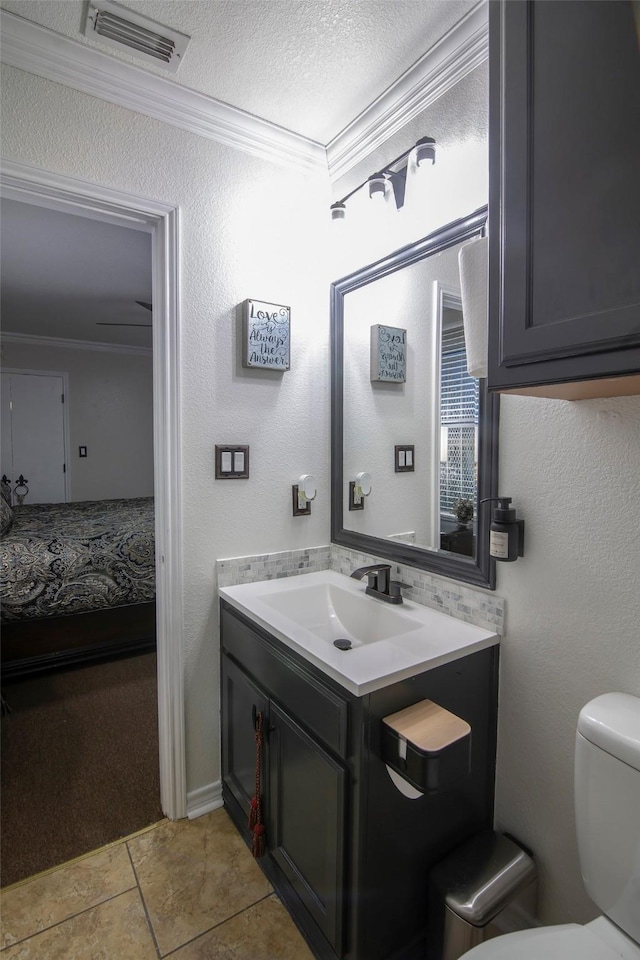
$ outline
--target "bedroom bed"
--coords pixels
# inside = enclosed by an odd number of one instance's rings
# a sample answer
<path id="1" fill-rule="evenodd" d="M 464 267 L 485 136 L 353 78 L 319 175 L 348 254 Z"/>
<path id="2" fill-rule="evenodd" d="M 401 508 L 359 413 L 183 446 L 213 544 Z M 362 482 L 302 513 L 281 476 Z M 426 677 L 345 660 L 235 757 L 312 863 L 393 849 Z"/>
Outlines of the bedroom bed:
<path id="1" fill-rule="evenodd" d="M 4 679 L 45 671 L 54 667 L 155 649 L 155 563 L 153 498 L 10 506 L 5 494 L 2 498 L 2 535 L 0 539 L 0 600 L 2 673 Z"/>

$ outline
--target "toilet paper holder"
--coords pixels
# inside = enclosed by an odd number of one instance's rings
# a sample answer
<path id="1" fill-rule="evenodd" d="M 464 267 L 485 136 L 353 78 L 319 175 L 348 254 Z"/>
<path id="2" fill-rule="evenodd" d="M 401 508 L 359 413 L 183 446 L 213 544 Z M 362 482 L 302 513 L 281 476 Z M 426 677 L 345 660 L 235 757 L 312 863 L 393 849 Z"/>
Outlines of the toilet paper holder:
<path id="1" fill-rule="evenodd" d="M 381 759 L 392 769 L 419 791 L 432 794 L 447 789 L 454 783 L 469 773 L 471 758 L 471 727 L 468 722 L 430 700 L 422 700 L 402 710 L 383 718 L 381 724 Z"/>

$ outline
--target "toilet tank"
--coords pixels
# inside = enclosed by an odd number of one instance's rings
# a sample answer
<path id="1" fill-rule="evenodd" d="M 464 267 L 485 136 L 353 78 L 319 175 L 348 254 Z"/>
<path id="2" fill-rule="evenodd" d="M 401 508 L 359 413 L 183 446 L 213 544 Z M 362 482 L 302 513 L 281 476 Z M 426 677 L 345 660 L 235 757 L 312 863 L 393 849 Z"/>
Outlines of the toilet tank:
<path id="1" fill-rule="evenodd" d="M 575 804 L 577 837 L 583 881 L 590 897 L 606 915 L 636 941 L 640 943 L 640 698 L 620 693 L 609 693 L 592 700 L 580 712 L 576 736 L 575 767 Z"/>

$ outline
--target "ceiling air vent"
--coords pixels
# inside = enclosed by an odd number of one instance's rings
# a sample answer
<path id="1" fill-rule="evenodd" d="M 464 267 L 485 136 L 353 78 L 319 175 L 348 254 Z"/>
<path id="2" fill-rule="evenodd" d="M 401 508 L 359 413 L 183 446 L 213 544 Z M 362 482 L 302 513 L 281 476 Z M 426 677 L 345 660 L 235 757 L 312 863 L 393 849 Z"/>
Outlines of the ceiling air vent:
<path id="1" fill-rule="evenodd" d="M 88 4 L 84 35 L 100 41 L 110 46 L 120 48 L 125 47 L 141 58 L 164 66 L 172 72 L 176 72 L 189 42 L 190 37 L 155 22 L 109 0 L 101 0 L 100 4 L 92 2 Z"/>

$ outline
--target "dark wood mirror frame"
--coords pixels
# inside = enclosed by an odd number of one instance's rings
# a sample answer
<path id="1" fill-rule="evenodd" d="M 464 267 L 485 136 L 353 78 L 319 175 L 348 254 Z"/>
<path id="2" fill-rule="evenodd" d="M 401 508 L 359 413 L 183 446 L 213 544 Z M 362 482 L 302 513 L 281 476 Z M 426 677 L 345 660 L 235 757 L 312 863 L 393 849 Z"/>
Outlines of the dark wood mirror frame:
<path id="1" fill-rule="evenodd" d="M 414 566 L 436 574 L 490 589 L 495 589 L 495 562 L 489 555 L 490 504 L 480 502 L 498 495 L 498 446 L 499 396 L 488 392 L 485 379 L 480 381 L 479 418 L 477 541 L 475 557 L 465 557 L 442 551 L 433 551 L 412 545 L 351 531 L 344 528 L 343 426 L 344 298 L 348 293 L 466 240 L 485 234 L 487 219 L 487 207 L 483 207 L 469 216 L 453 222 L 417 241 L 333 283 L 331 289 L 331 538 L 334 543 L 396 562 Z"/>

